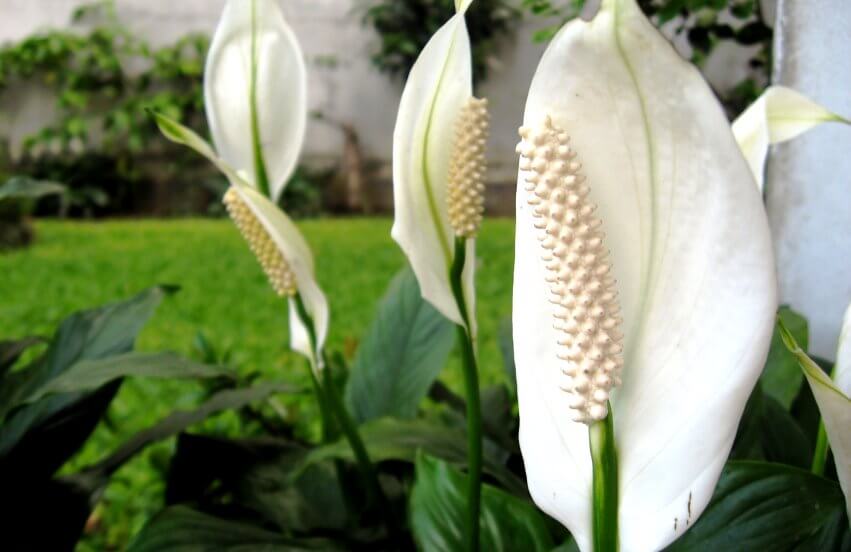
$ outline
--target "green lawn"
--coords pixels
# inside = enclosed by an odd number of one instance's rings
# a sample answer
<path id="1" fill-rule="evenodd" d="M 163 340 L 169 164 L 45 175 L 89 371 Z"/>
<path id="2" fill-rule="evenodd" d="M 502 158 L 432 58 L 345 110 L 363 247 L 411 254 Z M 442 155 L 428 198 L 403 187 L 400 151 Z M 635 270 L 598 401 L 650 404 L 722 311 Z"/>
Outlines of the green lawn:
<path id="1" fill-rule="evenodd" d="M 193 342 L 200 331 L 218 350 L 230 352 L 230 362 L 238 370 L 259 370 L 273 377 L 304 381 L 303 360 L 286 350 L 287 324 L 285 304 L 273 294 L 263 274 L 233 226 L 226 220 L 192 220 L 162 221 L 144 220 L 95 223 L 39 222 L 37 244 L 28 250 L 0 255 L 0 289 L 4 290 L 0 311 L 0 339 L 50 333 L 70 312 L 123 298 L 157 283 L 178 284 L 182 291 L 166 301 L 139 340 L 140 350 L 171 350 L 197 357 Z M 406 260 L 390 237 L 391 219 L 321 219 L 299 223 L 315 253 L 318 277 L 331 305 L 331 325 L 328 347 L 351 358 L 385 288 Z M 479 243 L 477 288 L 482 380 L 489 383 L 504 377 L 497 336 L 501 320 L 510 314 L 513 261 L 513 220 L 497 220 L 486 223 Z M 76 464 L 94 460 L 133 432 L 148 425 L 177 407 L 188 407 L 196 402 L 200 390 L 183 383 L 130 382 L 122 391 L 111 409 L 108 425 L 103 423 Z M 120 471 L 104 498 L 104 534 L 97 539 L 101 547 L 125 541 L 160 501 L 159 471 L 166 467 L 168 444 L 152 450 Z M 443 378 L 452 388 L 460 389 L 460 372 L 454 355 Z M 218 422 L 226 432 L 227 420 Z"/>

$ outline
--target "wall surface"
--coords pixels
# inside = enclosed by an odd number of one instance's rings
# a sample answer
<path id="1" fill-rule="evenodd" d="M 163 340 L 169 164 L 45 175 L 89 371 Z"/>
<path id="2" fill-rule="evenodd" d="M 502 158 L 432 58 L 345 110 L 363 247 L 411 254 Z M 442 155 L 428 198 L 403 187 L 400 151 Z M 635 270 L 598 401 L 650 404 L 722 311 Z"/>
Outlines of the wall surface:
<path id="1" fill-rule="evenodd" d="M 779 269 L 781 300 L 806 315 L 810 322 L 812 351 L 819 356 L 834 358 L 843 312 L 851 300 L 851 127 L 833 124 L 820 127 L 797 139 L 774 148 L 768 168 L 767 197 Z M 777 82 L 797 89 L 836 113 L 851 119 L 851 4 L 846 0 L 780 0 L 778 12 L 775 77 Z"/>
<path id="2" fill-rule="evenodd" d="M 309 66 L 310 107 L 333 119 L 350 123 L 358 130 L 367 157 L 390 161 L 393 129 L 402 84 L 373 69 L 369 59 L 377 40 L 372 30 L 362 26 L 365 0 L 284 0 L 281 4 L 287 18 L 301 41 Z M 501 59 L 493 65 L 489 81 L 480 93 L 488 94 L 493 109 L 492 158 L 496 161 L 492 177 L 497 180 L 514 180 L 516 129 L 521 118 L 527 88 L 544 46 L 532 43 L 531 35 L 542 23 L 538 21 L 523 24 L 513 39 L 508 39 L 503 46 Z M 212 34 L 225 0 L 116 0 L 119 15 L 130 27 L 156 44 L 165 44 L 190 31 L 202 31 Z M 0 0 L 0 43 L 19 39 L 39 29 L 67 26 L 74 7 L 83 4 L 85 0 Z M 29 91 L 3 103 L 0 118 L 0 133 L 12 136 L 13 140 L 34 131 L 50 118 L 49 97 Z M 306 152 L 310 157 L 338 156 L 342 148 L 340 132 L 328 125 L 314 120 L 309 127 Z"/>
<path id="3" fill-rule="evenodd" d="M 309 65 L 311 109 L 320 111 L 332 119 L 352 124 L 357 129 L 366 156 L 387 163 L 391 157 L 393 127 L 402 85 L 374 69 L 368 59 L 378 40 L 373 31 L 362 25 L 364 9 L 372 0 L 280 0 L 285 14 L 301 41 Z M 478 93 L 489 97 L 492 111 L 492 129 L 489 157 L 492 163 L 490 180 L 509 183 L 515 179 L 517 128 L 521 120 L 527 89 L 545 45 L 532 43 L 532 33 L 547 24 L 540 19 L 527 17 L 513 37 L 504 41 L 498 59 L 492 63 L 489 78 Z M 191 31 L 213 32 L 225 0 L 115 0 L 122 21 L 156 44 L 166 44 Z M 67 26 L 74 8 L 89 0 L 0 0 L 0 43 L 21 39 L 39 29 Z M 13 143 L 43 126 L 52 114 L 50 98 L 34 88 L 12 98 L 4 98 L 0 105 L 0 135 L 10 135 Z M 720 48 L 709 62 L 708 72 L 713 83 L 722 89 L 739 80 L 746 65 L 742 62 L 747 52 L 740 49 Z M 340 132 L 326 124 L 313 121 L 308 130 L 306 154 L 313 157 L 338 156 L 342 148 Z M 598 1 L 588 0 L 586 16 L 593 13 Z"/>

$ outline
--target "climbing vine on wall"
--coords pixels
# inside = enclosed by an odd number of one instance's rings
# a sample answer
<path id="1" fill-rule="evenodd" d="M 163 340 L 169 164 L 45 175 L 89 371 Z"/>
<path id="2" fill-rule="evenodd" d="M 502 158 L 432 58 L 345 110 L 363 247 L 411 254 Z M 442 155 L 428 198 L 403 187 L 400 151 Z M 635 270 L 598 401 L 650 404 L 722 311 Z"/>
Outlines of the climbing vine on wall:
<path id="1" fill-rule="evenodd" d="M 448 20 L 455 12 L 454 0 L 379 0 L 370 5 L 363 21 L 374 28 L 381 41 L 372 57 L 373 64 L 382 71 L 402 78 L 406 77 L 419 53 L 436 30 Z M 479 81 L 487 77 L 490 60 L 497 54 L 500 38 L 511 35 L 523 12 L 515 7 L 516 3 L 505 0 L 478 0 L 470 7 L 466 18 L 473 48 L 474 78 Z"/>

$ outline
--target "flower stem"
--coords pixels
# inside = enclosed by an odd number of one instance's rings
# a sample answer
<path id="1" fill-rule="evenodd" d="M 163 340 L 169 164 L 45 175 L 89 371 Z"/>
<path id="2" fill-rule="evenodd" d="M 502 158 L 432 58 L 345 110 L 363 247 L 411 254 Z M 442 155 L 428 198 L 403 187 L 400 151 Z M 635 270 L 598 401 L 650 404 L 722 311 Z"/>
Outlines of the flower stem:
<path id="1" fill-rule="evenodd" d="M 818 430 L 816 446 L 812 462 L 811 472 L 816 475 L 822 476 L 824 473 L 825 466 L 829 449 L 829 443 L 823 421 L 820 419 Z"/>
<path id="2" fill-rule="evenodd" d="M 593 502 L 592 507 L 594 552 L 617 552 L 619 546 L 618 541 L 618 477 L 617 454 L 614 441 L 614 433 L 612 409 L 609 404 L 609 412 L 606 418 L 593 424 L 589 428 L 589 437 L 593 468 Z"/>
<path id="3" fill-rule="evenodd" d="M 369 506 L 377 506 L 383 514 L 388 533 L 392 538 L 396 537 L 396 524 L 390 504 L 383 491 L 373 464 L 356 425 L 349 414 L 333 379 L 333 374 L 330 364 L 320 362 L 321 357 L 317 347 L 315 327 L 311 316 L 307 311 L 300 294 L 297 293 L 293 298 L 298 316 L 307 329 L 312 352 L 312 365 L 315 369 L 313 376 L 317 384 L 317 393 L 321 408 L 326 407 L 330 410 L 353 452 L 358 470 L 364 482 L 367 494 L 367 502 Z"/>
<path id="4" fill-rule="evenodd" d="M 474 342 L 466 300 L 463 291 L 462 279 L 466 258 L 466 239 L 456 237 L 454 258 L 450 273 L 450 280 L 454 297 L 465 325 L 457 325 L 458 336 L 461 345 L 462 365 L 466 397 L 467 413 L 468 461 L 468 480 L 467 499 L 468 509 L 466 543 L 468 552 L 477 552 L 479 548 L 479 537 L 482 465 L 482 425 L 477 363 Z"/>

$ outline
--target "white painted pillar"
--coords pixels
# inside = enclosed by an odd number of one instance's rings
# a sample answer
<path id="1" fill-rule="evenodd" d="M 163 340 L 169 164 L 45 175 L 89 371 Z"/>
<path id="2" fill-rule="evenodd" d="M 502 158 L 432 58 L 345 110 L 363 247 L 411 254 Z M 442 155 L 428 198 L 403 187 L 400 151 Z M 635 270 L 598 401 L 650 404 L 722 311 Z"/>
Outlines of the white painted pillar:
<path id="1" fill-rule="evenodd" d="M 773 150 L 768 167 L 767 202 L 776 248 L 782 302 L 807 316 L 810 323 L 810 349 L 813 354 L 834 360 L 843 311 L 851 300 L 851 127 L 837 124 L 827 124 Z M 851 118 L 851 2 L 847 0 L 779 0 L 775 30 L 775 82 L 794 88 L 838 114 Z"/>

